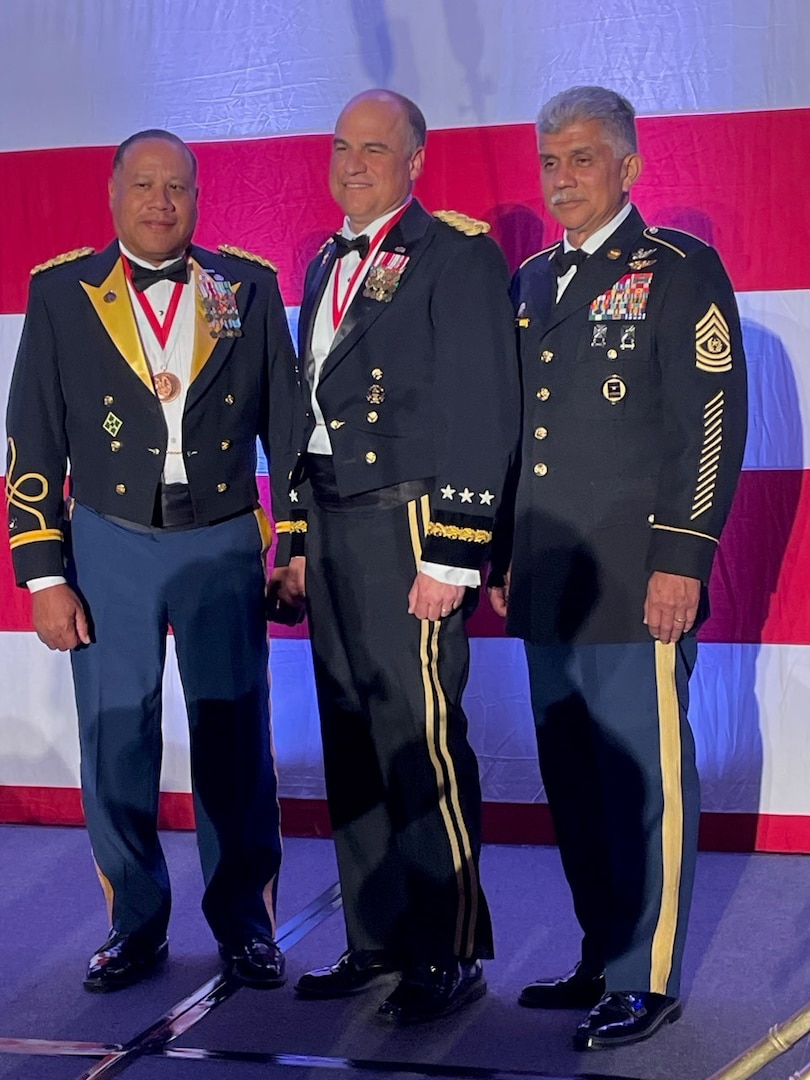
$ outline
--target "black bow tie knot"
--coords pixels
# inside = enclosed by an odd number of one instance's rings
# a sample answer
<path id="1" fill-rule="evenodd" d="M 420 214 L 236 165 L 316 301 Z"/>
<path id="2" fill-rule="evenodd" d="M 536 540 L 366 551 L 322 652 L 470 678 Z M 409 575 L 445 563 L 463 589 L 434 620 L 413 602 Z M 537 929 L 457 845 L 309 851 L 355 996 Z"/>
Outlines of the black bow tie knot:
<path id="1" fill-rule="evenodd" d="M 189 266 L 184 256 L 160 269 L 146 267 L 131 262 L 132 284 L 136 291 L 142 292 L 157 281 L 166 280 L 187 284 L 189 279 Z"/>
<path id="2" fill-rule="evenodd" d="M 353 239 L 346 238 L 343 234 L 338 232 L 334 234 L 332 238 L 336 246 L 336 256 L 339 260 L 352 251 L 356 251 L 362 261 L 368 255 L 370 241 L 368 235 L 362 234 Z"/>
<path id="3" fill-rule="evenodd" d="M 578 267 L 587 259 L 588 255 L 580 249 L 572 249 L 567 252 L 563 251 L 563 247 L 561 243 L 555 251 L 551 261 L 557 277 L 562 277 L 569 271 L 572 266 Z"/>

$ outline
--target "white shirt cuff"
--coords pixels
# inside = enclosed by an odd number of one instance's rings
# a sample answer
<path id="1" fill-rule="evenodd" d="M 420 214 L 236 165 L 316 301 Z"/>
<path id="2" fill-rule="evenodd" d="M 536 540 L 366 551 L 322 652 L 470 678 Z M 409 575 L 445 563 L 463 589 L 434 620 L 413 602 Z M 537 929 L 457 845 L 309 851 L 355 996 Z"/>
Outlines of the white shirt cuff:
<path id="1" fill-rule="evenodd" d="M 33 579 L 26 582 L 26 586 L 32 594 L 50 587 L 61 584 L 66 584 L 66 579 L 61 576 L 46 576 Z"/>
<path id="2" fill-rule="evenodd" d="M 481 576 L 479 571 L 467 568 L 447 566 L 421 561 L 419 568 L 421 572 L 445 584 L 469 587 L 478 587 L 481 583 Z"/>

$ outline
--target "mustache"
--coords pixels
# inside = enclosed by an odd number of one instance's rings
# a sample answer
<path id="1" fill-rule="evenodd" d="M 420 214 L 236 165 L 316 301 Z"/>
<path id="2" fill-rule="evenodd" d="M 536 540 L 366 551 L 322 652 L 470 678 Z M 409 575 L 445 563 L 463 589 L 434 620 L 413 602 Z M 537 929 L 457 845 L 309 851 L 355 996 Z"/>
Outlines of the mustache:
<path id="1" fill-rule="evenodd" d="M 552 206 L 555 206 L 578 201 L 577 196 L 568 196 L 562 193 L 556 193 L 551 196 L 550 202 Z"/>

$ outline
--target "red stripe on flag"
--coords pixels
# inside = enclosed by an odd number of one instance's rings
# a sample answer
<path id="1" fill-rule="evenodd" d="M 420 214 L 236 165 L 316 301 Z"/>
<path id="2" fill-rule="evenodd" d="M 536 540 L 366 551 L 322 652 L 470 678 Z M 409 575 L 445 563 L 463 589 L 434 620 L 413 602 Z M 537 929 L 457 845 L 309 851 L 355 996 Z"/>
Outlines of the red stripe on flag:
<path id="1" fill-rule="evenodd" d="M 699 841 L 700 850 L 810 853 L 810 816 L 743 813 L 709 813 L 701 815 Z M 0 786 L 0 824 L 84 825 L 80 790 L 73 788 L 18 786 Z M 483 840 L 488 843 L 552 844 L 556 842 L 548 806 L 543 803 L 499 803 L 483 804 Z M 282 830 L 285 836 L 327 838 L 332 836 L 326 800 L 281 798 Z M 188 830 L 195 828 L 192 795 L 184 792 L 161 792 L 158 826 L 163 829 Z"/>
<path id="2" fill-rule="evenodd" d="M 738 291 L 810 288 L 810 261 L 805 258 L 803 238 L 810 234 L 810 200 L 792 199 L 790 229 L 784 229 L 784 200 L 763 163 L 773 160 L 775 147 L 779 148 L 780 176 L 801 176 L 810 157 L 810 109 L 645 118 L 638 124 L 646 168 L 634 196 L 648 220 L 680 227 L 712 241 L 719 248 Z M 337 226 L 340 216 L 327 191 L 326 175 L 331 135 L 318 135 L 193 144 L 200 160 L 201 222 L 197 238 L 206 247 L 229 241 L 265 255 L 278 264 L 286 303 L 299 303 L 305 267 L 325 237 Z M 5 254 L 0 289 L 0 313 L 23 312 L 30 266 L 64 251 L 85 245 L 101 248 L 112 238 L 106 188 L 113 149 L 93 147 L 2 153 L 4 199 L 16 212 L 0 217 L 0 250 Z M 543 215 L 532 124 L 439 130 L 429 134 L 427 169 L 416 190 L 429 209 L 455 208 L 489 221 L 513 266 L 557 237 L 559 228 Z M 779 236 L 779 259 L 773 259 L 773 236 Z"/>
<path id="3" fill-rule="evenodd" d="M 712 617 L 700 633 L 703 641 L 727 643 L 810 644 L 810 576 L 806 573 L 810 552 L 810 470 L 755 470 L 743 472 L 734 504 L 717 556 L 711 583 Z M 30 598 L 25 590 L 15 588 L 7 540 L 0 541 L 0 631 L 31 631 Z M 467 625 L 471 637 L 504 637 L 503 621 L 493 611 L 483 594 L 477 610 Z M 295 628 L 269 624 L 272 638 L 307 638 L 307 626 L 305 622 Z M 263 504 L 268 506 L 267 477 L 257 477 Z"/>

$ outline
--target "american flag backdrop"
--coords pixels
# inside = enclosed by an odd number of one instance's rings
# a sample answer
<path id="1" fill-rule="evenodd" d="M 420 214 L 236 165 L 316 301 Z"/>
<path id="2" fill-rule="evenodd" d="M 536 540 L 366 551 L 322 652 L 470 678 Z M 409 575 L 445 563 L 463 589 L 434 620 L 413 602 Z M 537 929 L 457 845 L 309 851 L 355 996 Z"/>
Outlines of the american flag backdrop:
<path id="1" fill-rule="evenodd" d="M 703 788 L 705 845 L 810 852 L 810 192 L 810 7 L 802 0 L 491 0 L 151 0 L 29 0 L 0 10 L 0 398 L 5 402 L 25 307 L 30 266 L 74 247 L 105 245 L 112 236 L 105 191 L 113 147 L 134 130 L 167 127 L 191 143 L 200 160 L 202 245 L 232 242 L 277 263 L 290 321 L 295 324 L 306 262 L 341 219 L 325 188 L 330 134 L 338 110 L 351 95 L 374 84 L 400 90 L 421 104 L 429 124 L 426 170 L 416 193 L 429 210 L 452 208 L 489 221 L 512 266 L 559 236 L 540 199 L 532 120 L 542 100 L 572 84 L 597 83 L 622 91 L 637 106 L 644 171 L 633 198 L 649 223 L 680 227 L 715 244 L 738 291 L 750 372 L 750 429 L 743 476 L 712 579 L 713 618 L 705 628 L 691 711 Z M 6 543 L 0 547 L 0 821 L 75 821 L 79 818 L 77 737 L 68 657 L 48 652 L 31 631 L 27 594 L 14 587 Z M 504 638 L 496 619 L 482 607 L 472 621 L 472 666 L 467 702 L 473 742 L 479 754 L 490 836 L 515 840 L 547 835 L 521 644 Z M 274 638 L 271 661 L 276 747 L 287 822 L 302 829 L 321 827 L 323 790 L 317 715 L 305 627 Z M 180 826 L 191 822 L 183 700 L 170 652 L 165 688 L 164 820 Z"/>

